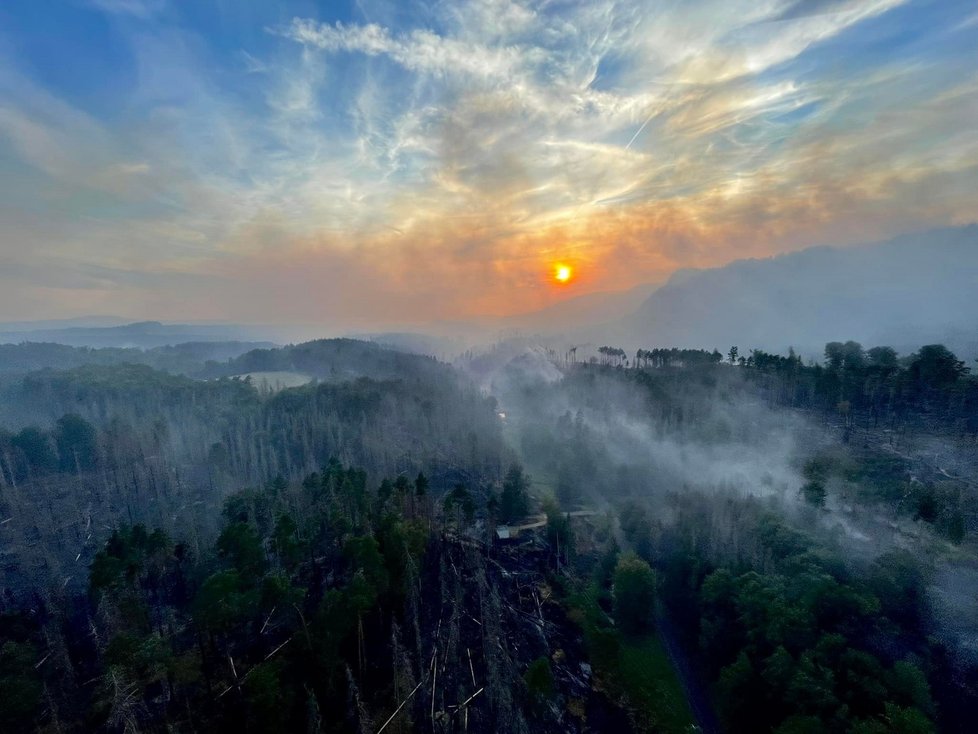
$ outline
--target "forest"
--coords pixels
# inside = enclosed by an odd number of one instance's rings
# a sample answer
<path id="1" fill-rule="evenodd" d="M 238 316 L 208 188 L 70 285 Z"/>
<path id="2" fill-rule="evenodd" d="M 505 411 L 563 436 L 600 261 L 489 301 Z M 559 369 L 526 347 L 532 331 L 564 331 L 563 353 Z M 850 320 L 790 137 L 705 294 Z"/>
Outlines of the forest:
<path id="1" fill-rule="evenodd" d="M 978 382 L 964 363 L 939 344 L 900 357 L 893 349 L 832 341 L 818 362 L 760 351 L 595 347 L 590 354 L 499 348 L 446 363 L 353 340 L 322 340 L 283 348 L 176 347 L 181 358 L 165 364 L 156 350 L 85 350 L 26 344 L 0 351 L 0 731 L 27 732 L 530 732 L 966 732 L 978 711 L 978 518 L 975 501 L 978 439 Z M 255 385 L 248 374 L 282 371 L 306 375 L 306 385 L 273 390 Z"/>

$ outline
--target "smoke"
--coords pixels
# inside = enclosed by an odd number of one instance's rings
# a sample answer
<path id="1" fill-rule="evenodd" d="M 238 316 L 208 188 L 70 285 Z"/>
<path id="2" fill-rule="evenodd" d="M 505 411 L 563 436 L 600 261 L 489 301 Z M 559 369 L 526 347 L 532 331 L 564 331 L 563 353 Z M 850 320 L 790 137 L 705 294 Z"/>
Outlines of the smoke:
<path id="1" fill-rule="evenodd" d="M 643 383 L 637 374 L 579 367 L 563 372 L 549 360 L 545 349 L 523 349 L 506 360 L 507 350 L 497 348 L 498 369 L 480 375 L 482 384 L 498 399 L 528 467 L 540 473 L 542 483 L 552 483 L 567 461 L 573 464 L 594 463 L 580 474 L 594 479 L 593 486 L 578 486 L 583 500 L 594 501 L 611 497 L 638 496 L 651 500 L 664 493 L 685 487 L 698 490 L 733 489 L 744 494 L 762 497 L 777 496 L 791 501 L 804 481 L 799 471 L 798 437 L 813 433 L 803 417 L 784 411 L 773 411 L 764 404 L 729 391 L 718 395 L 714 385 L 686 385 L 680 395 L 670 392 L 670 378 Z"/>
<path id="2" fill-rule="evenodd" d="M 810 535 L 856 570 L 868 568 L 881 554 L 897 550 L 911 551 L 930 581 L 934 633 L 966 655 L 978 655 L 978 565 L 922 521 L 898 512 L 892 502 L 859 497 L 856 481 L 837 476 L 826 479 L 826 504 L 814 508 L 803 496 L 806 463 L 816 456 L 845 456 L 838 428 L 800 411 L 772 406 L 757 397 L 738 369 L 722 367 L 702 372 L 671 370 L 640 371 L 560 363 L 553 349 L 510 342 L 459 363 L 497 400 L 506 422 L 505 432 L 531 474 L 538 494 L 553 492 L 564 506 L 615 507 L 634 499 L 649 507 L 658 522 L 670 524 L 691 501 L 704 512 L 725 551 L 739 548 L 750 529 L 737 526 L 745 516 L 743 508 L 759 506 Z M 919 441 L 921 452 L 938 457 L 931 471 L 954 476 L 967 471 L 967 458 L 947 444 Z"/>

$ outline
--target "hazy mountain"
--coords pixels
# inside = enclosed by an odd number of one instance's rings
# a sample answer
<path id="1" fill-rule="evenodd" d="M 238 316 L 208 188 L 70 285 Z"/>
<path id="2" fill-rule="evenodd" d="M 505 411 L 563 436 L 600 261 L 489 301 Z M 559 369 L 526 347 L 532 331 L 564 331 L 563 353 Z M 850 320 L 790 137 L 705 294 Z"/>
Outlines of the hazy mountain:
<path id="1" fill-rule="evenodd" d="M 0 334 L 23 332 L 32 332 L 42 330 L 58 330 L 76 328 L 101 328 L 119 326 L 128 324 L 132 320 L 114 316 L 87 315 L 78 317 L 62 319 L 50 319 L 27 321 L 0 322 Z"/>
<path id="2" fill-rule="evenodd" d="M 204 369 L 208 362 L 224 363 L 251 350 L 268 348 L 275 345 L 268 342 L 193 342 L 142 349 L 133 347 L 79 347 L 47 342 L 25 342 L 14 344 L 0 344 L 0 375 L 24 373 L 45 369 L 70 369 L 86 365 L 100 365 L 141 364 L 174 374 L 194 375 Z"/>
<path id="3" fill-rule="evenodd" d="M 625 291 L 606 291 L 575 296 L 540 310 L 504 317 L 487 317 L 457 321 L 442 321 L 430 324 L 410 332 L 348 333 L 349 338 L 366 340 L 401 351 L 432 356 L 449 361 L 471 349 L 515 340 L 521 350 L 526 348 L 525 339 L 532 339 L 531 343 L 548 342 L 555 346 L 564 342 L 568 336 L 576 339 L 582 330 L 614 322 L 634 312 L 656 288 L 659 284 L 644 284 Z"/>
<path id="4" fill-rule="evenodd" d="M 261 342 L 274 341 L 268 329 L 232 324 L 166 324 L 155 321 L 136 322 L 119 325 L 88 325 L 86 318 L 81 320 L 86 325 L 68 325 L 72 322 L 19 322 L 15 324 L 0 324 L 0 344 L 8 343 L 17 344 L 25 342 L 54 343 L 79 347 L 114 347 L 147 349 L 190 342 Z M 97 324 L 108 322 L 107 318 L 91 319 Z"/>
<path id="5" fill-rule="evenodd" d="M 658 284 L 644 284 L 624 291 L 607 291 L 587 294 L 570 298 L 540 310 L 508 317 L 500 320 L 498 328 L 515 329 L 548 333 L 568 331 L 578 328 L 596 325 L 627 316 L 640 306 L 657 289 Z"/>
<path id="6" fill-rule="evenodd" d="M 817 247 L 768 259 L 738 261 L 717 269 L 679 272 L 646 300 L 636 312 L 605 333 L 633 346 L 662 345 L 727 349 L 736 344 L 744 354 L 749 347 L 784 352 L 790 345 L 806 354 L 819 354 L 826 341 L 855 339 L 867 346 L 888 343 L 904 353 L 926 343 L 942 342 L 968 358 L 978 355 L 978 225 L 941 229 L 904 236 L 876 244 L 839 248 Z"/>

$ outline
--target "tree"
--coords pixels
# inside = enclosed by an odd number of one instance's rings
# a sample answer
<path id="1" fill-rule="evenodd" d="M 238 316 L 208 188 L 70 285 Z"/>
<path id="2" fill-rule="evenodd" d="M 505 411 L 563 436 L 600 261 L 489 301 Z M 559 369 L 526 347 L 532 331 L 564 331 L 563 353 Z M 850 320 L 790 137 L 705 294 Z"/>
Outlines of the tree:
<path id="1" fill-rule="evenodd" d="M 574 536 L 572 527 L 568 516 L 564 513 L 553 499 L 548 497 L 544 500 L 542 508 L 547 517 L 547 537 L 552 547 L 558 554 L 558 563 L 570 558 L 574 543 Z"/>
<path id="2" fill-rule="evenodd" d="M 728 358 L 731 365 L 737 364 L 738 360 L 738 356 L 739 350 L 737 346 L 731 346 L 728 354 Z"/>
<path id="3" fill-rule="evenodd" d="M 420 471 L 415 481 L 415 493 L 417 497 L 424 497 L 427 493 L 429 486 L 429 479 Z"/>
<path id="4" fill-rule="evenodd" d="M 33 731 L 33 719 L 41 701 L 43 689 L 42 684 L 36 671 L 38 655 L 32 644 L 7 641 L 0 644 L 0 729 L 7 731 Z"/>
<path id="5" fill-rule="evenodd" d="M 60 467 L 62 471 L 72 471 L 76 469 L 89 470 L 95 466 L 97 459 L 97 436 L 95 428 L 87 421 L 77 414 L 67 414 L 57 421 L 55 432 L 55 438 L 60 459 Z"/>
<path id="6" fill-rule="evenodd" d="M 787 718 L 774 730 L 774 734 L 821 734 L 826 731 L 826 727 L 822 720 L 816 717 L 795 715 Z"/>
<path id="7" fill-rule="evenodd" d="M 936 731 L 933 725 L 922 712 L 914 708 L 903 708 L 888 702 L 885 706 L 885 718 L 889 726 L 887 730 L 893 734 L 932 734 Z"/>
<path id="8" fill-rule="evenodd" d="M 298 537 L 298 527 L 290 515 L 283 513 L 277 519 L 272 539 L 275 552 L 283 566 L 288 569 L 295 567 L 302 557 L 303 545 Z"/>
<path id="9" fill-rule="evenodd" d="M 650 627 L 655 599 L 656 577 L 649 564 L 633 553 L 625 553 L 619 560 L 616 566 L 613 585 L 614 608 L 616 621 L 623 631 L 630 634 L 642 633 Z"/>
<path id="10" fill-rule="evenodd" d="M 847 372 L 857 372 L 863 368 L 865 360 L 865 353 L 861 344 L 852 340 L 845 342 L 842 349 L 843 361 L 843 366 Z"/>
<path id="11" fill-rule="evenodd" d="M 194 600 L 192 609 L 194 622 L 203 630 L 214 632 L 230 629 L 238 619 L 249 614 L 256 600 L 254 596 L 242 592 L 242 581 L 237 571 L 222 571 L 211 576 L 204 581 Z"/>
<path id="12" fill-rule="evenodd" d="M 964 516 L 960 510 L 954 510 L 948 519 L 947 528 L 947 534 L 952 543 L 956 545 L 960 545 L 964 539 L 965 531 L 965 521 Z"/>
<path id="13" fill-rule="evenodd" d="M 907 661 L 897 661 L 889 673 L 889 686 L 900 703 L 913 707 L 927 714 L 932 714 L 934 710 L 934 704 L 926 675 L 915 665 Z"/>
<path id="14" fill-rule="evenodd" d="M 827 492 L 823 482 L 816 479 L 808 482 L 802 487 L 801 491 L 806 501 L 810 504 L 816 507 L 824 507 L 827 495 Z"/>
<path id="15" fill-rule="evenodd" d="M 766 718 L 766 712 L 758 709 L 754 704 L 759 698 L 758 692 L 763 688 L 763 684 L 753 667 L 749 658 L 745 652 L 741 651 L 735 661 L 721 670 L 717 688 L 718 695 L 725 719 L 731 731 L 764 731 L 764 726 L 757 726 L 758 721 Z"/>
<path id="16" fill-rule="evenodd" d="M 228 526 L 222 533 L 217 542 L 217 547 L 221 555 L 228 558 L 232 564 L 243 576 L 246 581 L 256 580 L 264 570 L 265 562 L 265 556 L 261 540 L 250 525 L 238 522 Z"/>
<path id="17" fill-rule="evenodd" d="M 528 481 L 521 467 L 517 464 L 513 464 L 508 471 L 504 479 L 500 499 L 500 516 L 503 521 L 508 523 L 526 516 L 529 512 L 530 505 L 528 491 Z"/>
<path id="18" fill-rule="evenodd" d="M 445 497 L 443 504 L 446 514 L 453 514 L 456 508 L 460 511 L 461 515 L 458 519 L 464 518 L 467 522 L 473 522 L 475 510 L 475 505 L 470 493 L 464 485 L 459 483 Z"/>
<path id="19" fill-rule="evenodd" d="M 842 342 L 833 341 L 826 344 L 824 350 L 824 355 L 825 365 L 831 370 L 835 372 L 839 371 L 843 364 L 845 356 L 845 348 Z"/>
<path id="20" fill-rule="evenodd" d="M 549 658 L 542 656 L 531 663 L 524 676 L 524 680 L 531 695 L 536 698 L 541 699 L 549 698 L 553 694 L 554 686 L 554 680 Z"/>
<path id="21" fill-rule="evenodd" d="M 913 555 L 905 551 L 891 551 L 880 556 L 875 562 L 870 572 L 869 580 L 870 588 L 880 600 L 884 614 L 909 630 L 920 626 L 926 603 L 925 580 L 918 562 Z"/>
<path id="22" fill-rule="evenodd" d="M 386 592 L 388 587 L 389 575 L 377 540 L 370 536 L 350 537 L 344 545 L 344 555 L 354 576 L 361 573 L 363 578 L 378 595 Z"/>
<path id="23" fill-rule="evenodd" d="M 940 504 L 935 489 L 931 486 L 926 486 L 916 494 L 916 511 L 914 517 L 915 520 L 920 519 L 932 525 L 937 519 L 940 509 Z"/>
<path id="24" fill-rule="evenodd" d="M 956 382 L 970 371 L 958 357 L 941 344 L 922 346 L 914 357 L 909 369 L 910 376 L 920 389 L 932 388 L 937 389 L 944 388 Z"/>
<path id="25" fill-rule="evenodd" d="M 643 558 L 652 558 L 652 522 L 646 507 L 635 501 L 628 501 L 621 507 L 620 518 L 621 528 L 625 538 L 629 542 L 636 553 Z"/>
<path id="26" fill-rule="evenodd" d="M 22 452 L 30 469 L 37 472 L 46 473 L 56 471 L 58 467 L 58 460 L 51 443 L 49 435 L 37 427 L 26 427 L 12 437 L 11 444 Z"/>
<path id="27" fill-rule="evenodd" d="M 581 493 L 579 488 L 581 479 L 579 473 L 574 471 L 569 464 L 564 464 L 559 467 L 557 478 L 556 495 L 561 507 L 568 509 L 579 502 Z"/>
<path id="28" fill-rule="evenodd" d="M 888 370 L 894 370 L 898 368 L 898 357 L 897 353 L 893 348 L 885 346 L 872 347 L 867 353 L 867 356 L 870 366 Z"/>

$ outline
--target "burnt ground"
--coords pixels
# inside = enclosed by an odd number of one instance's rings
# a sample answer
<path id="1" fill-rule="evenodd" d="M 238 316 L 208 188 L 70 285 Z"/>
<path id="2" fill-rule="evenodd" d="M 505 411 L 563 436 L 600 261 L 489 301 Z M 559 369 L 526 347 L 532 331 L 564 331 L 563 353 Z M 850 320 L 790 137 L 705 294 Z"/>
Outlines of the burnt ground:
<path id="1" fill-rule="evenodd" d="M 424 672 L 414 665 L 406 682 L 421 684 L 404 714 L 417 723 L 429 718 L 436 732 L 555 732 L 574 734 L 611 731 L 621 734 L 634 732 L 627 710 L 600 690 L 593 678 L 582 632 L 569 618 L 548 585 L 548 569 L 553 565 L 548 549 L 531 541 L 517 546 L 485 546 L 472 540 L 445 535 L 426 554 L 426 563 L 420 574 L 417 615 L 405 623 L 417 625 L 417 648 L 411 658 L 424 661 Z M 538 679 L 532 687 L 526 683 L 531 664 L 536 670 L 550 666 L 552 685 Z"/>

